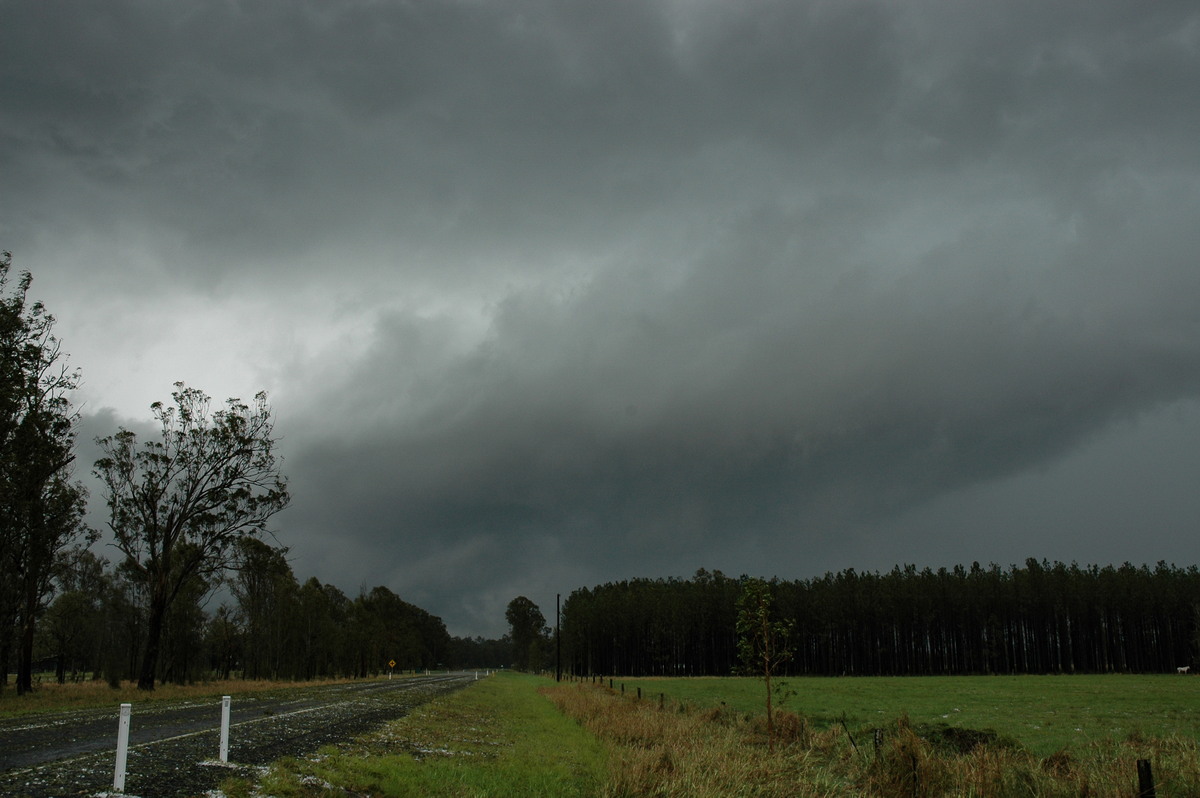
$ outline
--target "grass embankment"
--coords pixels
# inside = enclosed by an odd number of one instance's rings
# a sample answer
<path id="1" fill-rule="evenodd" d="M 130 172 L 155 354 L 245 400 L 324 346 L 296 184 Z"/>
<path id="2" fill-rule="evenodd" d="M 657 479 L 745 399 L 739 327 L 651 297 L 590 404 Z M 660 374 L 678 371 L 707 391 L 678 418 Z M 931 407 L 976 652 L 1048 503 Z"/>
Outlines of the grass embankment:
<path id="1" fill-rule="evenodd" d="M 423 708 L 356 742 L 323 750 L 316 758 L 278 761 L 256 787 L 232 781 L 225 786 L 229 796 L 271 795 L 286 798 L 348 796 L 557 796 L 721 798 L 728 796 L 927 796 L 973 798 L 1115 796 L 1136 794 L 1138 759 L 1151 760 L 1160 796 L 1200 795 L 1200 748 L 1193 736 L 1158 734 L 1162 725 L 1191 723 L 1198 708 L 1188 693 L 1175 693 L 1174 714 L 1160 705 L 1174 691 L 1194 687 L 1138 677 L 992 680 L 802 680 L 792 687 L 824 687 L 813 718 L 781 712 L 777 747 L 769 751 L 761 712 L 762 684 L 752 679 L 626 680 L 626 693 L 589 683 L 560 684 L 518 674 L 503 674 Z M 1071 737 L 1072 746 L 1044 754 L 1015 739 L 985 730 L 1035 710 L 1069 723 L 1097 716 L 1102 724 L 1139 717 L 1141 730 L 1098 738 Z M 958 713 L 937 711 L 946 702 L 968 705 Z M 1013 690 L 1026 702 L 1002 709 L 1004 703 L 1017 700 Z M 973 729 L 960 716 L 985 722 Z"/>
<path id="2" fill-rule="evenodd" d="M 676 796 L 692 798 L 722 798 L 726 796 L 937 796 L 971 798 L 1119 796 L 1136 794 L 1138 758 L 1151 760 L 1160 796 L 1200 796 L 1200 749 L 1193 738 L 1131 738 L 1082 744 L 1044 757 L 998 735 L 946 725 L 920 724 L 907 718 L 875 719 L 866 728 L 840 722 L 820 729 L 801 716 L 785 712 L 778 717 L 779 740 L 773 752 L 766 746 L 764 721 L 760 713 L 744 713 L 727 706 L 698 707 L 695 703 L 632 697 L 627 681 L 626 694 L 583 683 L 554 687 L 547 692 L 563 711 L 611 746 L 610 778 L 599 793 L 604 796 Z M 876 749 L 873 728 L 881 728 L 881 744 Z"/>
<path id="3" fill-rule="evenodd" d="M 232 779 L 222 786 L 227 796 L 267 795 L 288 798 L 360 795 L 453 797 L 478 796 L 543 796 L 550 798 L 599 795 L 608 774 L 606 745 L 557 710 L 537 689 L 552 684 L 541 678 L 505 672 L 483 680 L 466 689 L 420 707 L 411 714 L 353 742 L 322 749 L 316 756 L 304 759 L 285 759 L 275 763 L 256 785 Z"/>
<path id="4" fill-rule="evenodd" d="M 953 677 L 784 678 L 784 708 L 804 716 L 818 730 L 846 723 L 851 729 L 876 727 L 907 715 L 914 724 L 939 724 L 972 729 L 990 729 L 1041 755 L 1111 739 L 1178 736 L 1200 738 L 1200 679 L 1175 675 L 1109 675 Z M 737 712 L 763 713 L 764 687 L 760 678 L 679 678 L 675 679 L 617 679 L 631 696 L 639 686 L 648 700 L 664 693 L 668 701 L 686 701 L 702 706 L 726 706 Z"/>
<path id="5" fill-rule="evenodd" d="M 114 707 L 122 703 L 136 703 L 150 701 L 171 701 L 300 687 L 311 687 L 355 681 L 350 679 L 319 680 L 296 682 L 233 679 L 221 681 L 201 682 L 188 685 L 158 684 L 153 691 L 137 690 L 136 682 L 126 681 L 118 688 L 112 688 L 105 681 L 93 680 L 61 684 L 51 681 L 41 682 L 34 691 L 20 696 L 11 685 L 0 691 L 0 718 L 58 710 L 70 710 L 100 707 Z"/>

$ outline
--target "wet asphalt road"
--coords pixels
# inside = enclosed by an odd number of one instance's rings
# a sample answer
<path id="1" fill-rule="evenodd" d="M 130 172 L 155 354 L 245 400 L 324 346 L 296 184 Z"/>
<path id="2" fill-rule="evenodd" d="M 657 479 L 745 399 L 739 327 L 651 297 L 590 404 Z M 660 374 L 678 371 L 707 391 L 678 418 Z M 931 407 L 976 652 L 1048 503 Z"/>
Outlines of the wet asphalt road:
<path id="1" fill-rule="evenodd" d="M 253 693 L 232 698 L 228 767 L 218 762 L 221 703 L 219 696 L 200 701 L 133 703 L 125 794 L 152 798 L 200 795 L 247 766 L 264 765 L 282 756 L 296 756 L 370 730 L 438 696 L 471 684 L 476 676 L 468 672 Z M 119 714 L 119 706 L 106 709 L 74 710 L 0 721 L 0 795 L 39 798 L 103 794 L 112 788 Z"/>

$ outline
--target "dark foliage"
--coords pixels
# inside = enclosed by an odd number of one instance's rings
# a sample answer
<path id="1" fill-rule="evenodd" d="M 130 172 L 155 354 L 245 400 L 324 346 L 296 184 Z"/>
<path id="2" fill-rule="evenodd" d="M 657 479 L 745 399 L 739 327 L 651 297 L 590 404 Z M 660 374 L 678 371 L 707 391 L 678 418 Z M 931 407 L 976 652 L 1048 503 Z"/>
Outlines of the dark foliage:
<path id="1" fill-rule="evenodd" d="M 794 655 L 782 671 L 787 674 L 834 675 L 920 675 L 1109 672 L 1168 672 L 1195 661 L 1200 640 L 1200 570 L 1169 565 L 1076 566 L 1029 559 L 1023 567 L 972 566 L 933 570 L 909 565 L 883 573 L 842 572 L 808 580 L 773 581 L 776 613 L 794 624 L 788 646 Z M 576 590 L 564 603 L 562 621 L 564 665 L 576 674 L 681 675 L 727 675 L 738 665 L 736 603 L 744 580 L 702 570 L 690 579 L 639 579 Z"/>
<path id="2" fill-rule="evenodd" d="M 53 573 L 73 541 L 92 541 L 92 533 L 83 522 L 87 492 L 80 483 L 71 481 L 77 418 L 68 396 L 78 386 L 79 373 L 69 369 L 54 330 L 55 320 L 41 303 L 27 298 L 33 276 L 24 271 L 14 285 L 10 282 L 11 254 L 0 251 L 0 687 L 6 683 L 11 655 L 16 654 L 18 692 L 27 692 L 33 688 L 34 644 L 40 619 L 53 592 Z"/>
<path id="3" fill-rule="evenodd" d="M 466 638 L 452 637 L 449 644 L 449 666 L 454 669 L 497 669 L 509 667 L 513 661 L 513 646 L 511 638 L 507 635 L 499 639 L 486 639 L 482 637 Z"/>

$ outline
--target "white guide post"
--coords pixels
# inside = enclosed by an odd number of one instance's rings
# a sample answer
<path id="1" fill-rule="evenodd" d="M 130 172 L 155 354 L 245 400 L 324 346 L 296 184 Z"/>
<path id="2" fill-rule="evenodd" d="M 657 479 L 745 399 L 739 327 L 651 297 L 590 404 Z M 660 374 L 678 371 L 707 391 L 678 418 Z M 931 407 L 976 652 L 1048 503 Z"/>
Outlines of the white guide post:
<path id="1" fill-rule="evenodd" d="M 116 758 L 114 774 L 113 789 L 114 793 L 123 793 L 125 782 L 131 709 L 131 703 L 121 703 L 120 708 L 120 715 Z"/>
<path id="2" fill-rule="evenodd" d="M 227 695 L 222 697 L 222 708 L 219 751 L 219 761 L 223 763 L 228 763 L 228 751 L 229 737 L 230 715 L 231 697 Z"/>

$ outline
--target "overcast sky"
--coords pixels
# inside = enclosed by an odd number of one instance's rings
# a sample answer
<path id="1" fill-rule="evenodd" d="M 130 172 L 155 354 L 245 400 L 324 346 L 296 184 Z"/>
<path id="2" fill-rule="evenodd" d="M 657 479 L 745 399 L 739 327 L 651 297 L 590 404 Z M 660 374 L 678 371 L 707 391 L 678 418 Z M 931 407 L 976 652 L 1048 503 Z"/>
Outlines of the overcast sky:
<path id="1" fill-rule="evenodd" d="M 95 459 L 91 438 L 142 422 L 180 379 L 220 399 L 269 391 L 295 501 L 275 524 L 301 581 L 312 575 L 349 593 L 380 583 L 445 619 L 452 634 L 503 634 L 506 602 L 525 594 L 552 620 L 555 594 L 631 576 L 688 576 L 698 568 L 801 579 L 833 570 L 1047 560 L 1196 564 L 1200 550 L 1200 5 L 1184 2 L 1076 2 L 612 0 L 257 1 L 0 0 L 0 243 L 33 278 L 82 377 L 83 461 Z"/>

